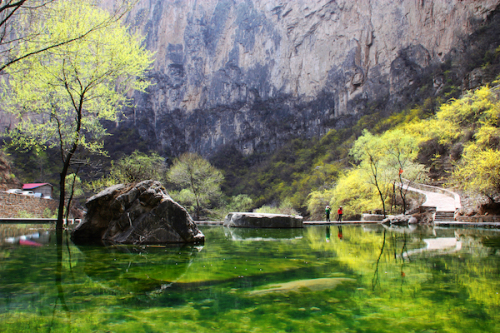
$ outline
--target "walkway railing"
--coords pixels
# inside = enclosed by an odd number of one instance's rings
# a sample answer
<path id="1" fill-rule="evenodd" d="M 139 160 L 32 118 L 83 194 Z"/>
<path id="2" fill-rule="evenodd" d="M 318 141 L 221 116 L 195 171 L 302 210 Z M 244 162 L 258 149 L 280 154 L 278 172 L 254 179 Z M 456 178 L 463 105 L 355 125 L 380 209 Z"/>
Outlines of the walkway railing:
<path id="1" fill-rule="evenodd" d="M 410 181 L 406 179 L 403 179 L 403 180 L 407 186 L 412 186 L 410 187 L 416 188 L 422 191 L 426 191 L 435 193 L 439 193 L 445 195 L 454 199 L 455 203 L 455 209 L 459 209 L 462 208 L 461 202 L 459 194 L 456 193 L 450 190 L 442 188 L 435 186 L 428 185 L 416 183 L 410 183 Z"/>

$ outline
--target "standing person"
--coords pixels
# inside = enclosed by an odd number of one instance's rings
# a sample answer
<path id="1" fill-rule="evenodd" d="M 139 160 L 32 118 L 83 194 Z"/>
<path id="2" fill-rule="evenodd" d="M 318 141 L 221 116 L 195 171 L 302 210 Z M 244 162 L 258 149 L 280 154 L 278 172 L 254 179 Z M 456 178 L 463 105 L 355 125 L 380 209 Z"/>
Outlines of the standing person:
<path id="1" fill-rule="evenodd" d="M 338 213 L 338 222 L 342 222 L 342 218 L 343 212 L 342 206 L 340 206 L 337 213 Z"/>
<path id="2" fill-rule="evenodd" d="M 326 221 L 329 222 L 330 222 L 330 214 L 331 210 L 330 206 L 327 205 L 325 209 Z"/>

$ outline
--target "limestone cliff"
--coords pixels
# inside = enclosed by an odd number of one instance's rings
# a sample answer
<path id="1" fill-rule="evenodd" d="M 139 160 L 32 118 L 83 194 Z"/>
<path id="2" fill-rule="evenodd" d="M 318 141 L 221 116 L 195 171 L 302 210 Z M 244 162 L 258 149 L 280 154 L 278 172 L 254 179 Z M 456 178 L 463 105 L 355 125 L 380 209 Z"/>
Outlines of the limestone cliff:
<path id="1" fill-rule="evenodd" d="M 369 111 L 369 105 L 378 99 L 397 100 L 403 90 L 418 84 L 418 76 L 428 67 L 442 62 L 456 51 L 455 45 L 475 31 L 499 5 L 500 0 L 445 0 L 439 1 L 417 0 L 154 0 L 141 0 L 127 18 L 127 23 L 144 35 L 147 48 L 157 53 L 151 77 L 155 85 L 145 94 L 135 96 L 137 106 L 125 113 L 127 120 L 119 126 L 135 126 L 140 134 L 166 155 L 176 155 L 188 149 L 209 156 L 223 145 L 233 145 L 244 153 L 271 151 L 293 137 L 322 135 L 330 129 L 348 126 L 361 115 Z M 438 92 L 443 79 L 436 74 L 433 88 Z"/>

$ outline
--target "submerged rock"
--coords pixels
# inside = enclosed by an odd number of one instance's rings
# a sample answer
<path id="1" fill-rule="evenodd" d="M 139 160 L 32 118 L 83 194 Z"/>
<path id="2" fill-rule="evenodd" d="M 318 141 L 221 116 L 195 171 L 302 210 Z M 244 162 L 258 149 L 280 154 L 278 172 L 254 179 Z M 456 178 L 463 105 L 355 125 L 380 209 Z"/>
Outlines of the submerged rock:
<path id="1" fill-rule="evenodd" d="M 224 221 L 224 226 L 229 227 L 252 228 L 303 228 L 303 217 L 296 215 L 274 214 L 250 213 L 234 212 L 227 215 Z"/>
<path id="2" fill-rule="evenodd" d="M 121 184 L 109 187 L 86 201 L 87 212 L 83 221 L 76 227 L 71 236 L 73 241 L 79 243 L 85 243 L 106 242 L 128 244 L 153 244 L 176 243 L 196 243 L 204 241 L 204 236 L 197 227 L 186 210 L 172 199 L 166 192 L 160 182 L 149 180 L 134 184 L 125 185 Z"/>
<path id="3" fill-rule="evenodd" d="M 295 292 L 299 292 L 304 289 L 312 291 L 319 291 L 323 290 L 332 289 L 338 285 L 344 282 L 354 282 L 357 280 L 350 278 L 336 277 L 334 278 L 323 278 L 302 280 L 298 280 L 280 284 L 272 284 L 265 286 L 263 290 L 256 290 L 249 292 L 250 296 L 260 295 L 277 292 L 285 293 L 293 291 Z"/>

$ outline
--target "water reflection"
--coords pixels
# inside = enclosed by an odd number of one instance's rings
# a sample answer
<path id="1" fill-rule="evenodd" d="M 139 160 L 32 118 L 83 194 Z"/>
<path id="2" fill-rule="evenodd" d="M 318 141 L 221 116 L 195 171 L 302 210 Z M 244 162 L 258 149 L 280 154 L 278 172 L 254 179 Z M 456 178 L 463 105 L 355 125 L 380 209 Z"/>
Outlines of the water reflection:
<path id="1" fill-rule="evenodd" d="M 500 298 L 497 293 L 500 286 L 498 278 L 500 233 L 459 229 L 388 229 L 381 226 L 315 226 L 302 229 L 279 230 L 227 229 L 220 227 L 200 227 L 207 240 L 203 247 L 183 246 L 169 247 L 135 246 L 75 246 L 64 234 L 60 244 L 53 235 L 40 247 L 23 246 L 18 243 L 3 243 L 0 248 L 0 332 L 28 332 L 40 330 L 45 332 L 92 331 L 176 332 L 211 331 L 231 332 L 240 331 L 360 332 L 383 331 L 391 332 L 414 331 L 498 331 Z"/>
<path id="2" fill-rule="evenodd" d="M 234 241 L 270 241 L 289 240 L 300 239 L 303 237 L 304 229 L 302 228 L 271 229 L 271 228 L 262 229 L 252 228 L 232 228 L 224 227 L 225 236 Z"/>
<path id="3" fill-rule="evenodd" d="M 342 226 L 338 226 L 338 237 L 341 241 L 343 239 L 343 235 Z"/>
<path id="4" fill-rule="evenodd" d="M 199 252 L 203 250 L 203 245 L 181 244 L 175 244 L 164 246 L 134 246 L 124 245 L 102 246 L 76 246 L 82 256 L 75 268 L 84 272 L 92 281 L 120 292 L 149 292 L 160 289 L 166 289 L 185 275 L 187 270 L 196 258 Z"/>
<path id="5" fill-rule="evenodd" d="M 26 246 L 37 246 L 49 244 L 51 235 L 51 233 L 49 230 L 34 226 L 28 226 L 6 225 L 0 225 L 0 246 L 10 244 L 18 244 Z"/>

